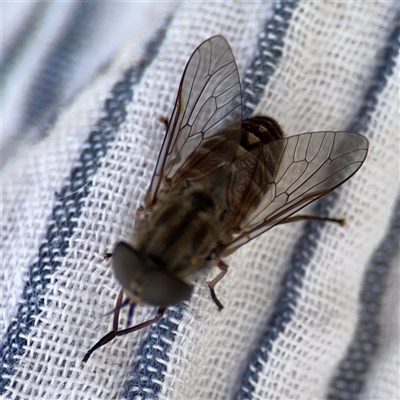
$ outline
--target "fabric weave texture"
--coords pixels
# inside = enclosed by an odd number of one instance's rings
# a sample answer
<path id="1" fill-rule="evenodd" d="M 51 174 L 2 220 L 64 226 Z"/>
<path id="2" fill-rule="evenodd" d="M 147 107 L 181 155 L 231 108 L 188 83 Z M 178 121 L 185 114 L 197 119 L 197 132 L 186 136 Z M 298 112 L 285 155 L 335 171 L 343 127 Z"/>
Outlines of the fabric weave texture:
<path id="1" fill-rule="evenodd" d="M 136 3 L 40 2 L 3 4 L 2 103 L 2 217 L 0 394 L 3 398 L 24 399 L 293 399 L 399 399 L 399 251 L 400 227 L 399 166 L 400 98 L 400 8 L 397 2 L 302 2 L 241 3 Z M 308 208 L 306 212 L 346 219 L 345 227 L 314 221 L 277 226 L 244 246 L 225 260 L 229 266 L 228 273 L 215 289 L 225 308 L 220 313 L 210 298 L 207 282 L 219 272 L 213 267 L 197 277 L 191 299 L 170 309 L 156 325 L 117 339 L 93 353 L 86 365 L 81 362 L 87 350 L 111 329 L 112 317 L 104 315 L 113 309 L 120 289 L 104 256 L 117 241 L 130 239 L 136 214 L 150 182 L 165 131 L 162 119 L 171 115 L 182 72 L 193 50 L 204 40 L 219 33 L 231 44 L 240 73 L 243 95 L 243 117 L 266 114 L 278 120 L 287 136 L 312 131 L 358 131 L 370 141 L 369 155 L 360 171 L 340 188 Z M 155 307 L 137 306 L 132 323 L 139 323 L 156 315 Z M 121 327 L 125 326 L 127 315 L 121 312 Z"/>

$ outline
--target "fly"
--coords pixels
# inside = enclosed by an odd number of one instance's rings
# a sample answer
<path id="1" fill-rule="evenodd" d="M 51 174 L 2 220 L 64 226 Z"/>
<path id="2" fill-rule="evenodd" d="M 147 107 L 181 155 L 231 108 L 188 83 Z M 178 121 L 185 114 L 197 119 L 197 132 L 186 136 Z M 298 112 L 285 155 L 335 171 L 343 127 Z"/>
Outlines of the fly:
<path id="1" fill-rule="evenodd" d="M 270 117 L 257 116 L 242 120 L 242 95 L 239 75 L 232 50 L 223 36 L 214 36 L 200 44 L 191 56 L 183 74 L 174 108 L 145 201 L 135 225 L 134 235 L 129 242 L 119 241 L 114 248 L 112 262 L 115 276 L 122 286 L 114 312 L 113 329 L 88 351 L 82 361 L 86 362 L 94 351 L 115 338 L 151 325 L 160 319 L 167 307 L 188 299 L 192 291 L 190 276 L 214 263 L 220 268 L 220 272 L 209 284 L 212 298 L 220 310 L 222 306 L 213 289 L 226 273 L 228 266 L 221 260 L 243 245 L 276 225 L 298 219 L 319 217 L 291 216 L 299 210 L 333 190 L 351 177 L 362 165 L 367 155 L 368 141 L 363 135 L 351 132 L 313 132 L 285 137 L 278 123 Z M 123 305 L 130 304 L 131 308 L 138 303 L 145 303 L 159 307 L 157 315 L 149 321 L 118 331 L 119 312 Z"/>

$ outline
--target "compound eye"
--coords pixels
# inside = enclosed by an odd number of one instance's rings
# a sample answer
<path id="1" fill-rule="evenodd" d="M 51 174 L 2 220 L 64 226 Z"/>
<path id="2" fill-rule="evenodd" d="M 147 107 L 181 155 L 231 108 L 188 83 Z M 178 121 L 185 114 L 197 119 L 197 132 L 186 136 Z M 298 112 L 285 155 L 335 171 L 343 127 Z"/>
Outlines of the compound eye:
<path id="1" fill-rule="evenodd" d="M 118 242 L 113 250 L 112 260 L 114 272 L 117 279 L 123 287 L 126 290 L 135 297 L 139 297 L 139 293 L 142 291 L 143 279 L 143 272 L 145 269 L 145 264 L 144 262 L 134 248 L 124 242 Z"/>
<path id="2" fill-rule="evenodd" d="M 165 270 L 160 266 L 155 265 L 142 259 L 134 248 L 125 242 L 118 242 L 114 249 L 112 258 L 114 271 L 116 277 L 123 287 L 131 297 L 143 302 L 161 307 L 166 307 L 180 302 L 189 298 L 192 291 L 192 287 L 177 277 Z"/>
<path id="3" fill-rule="evenodd" d="M 162 307 L 165 307 L 179 303 L 189 298 L 193 288 L 185 282 L 175 276 L 169 274 L 165 271 L 152 271 L 145 276 L 145 282 L 143 287 L 142 298 L 144 302 Z"/>

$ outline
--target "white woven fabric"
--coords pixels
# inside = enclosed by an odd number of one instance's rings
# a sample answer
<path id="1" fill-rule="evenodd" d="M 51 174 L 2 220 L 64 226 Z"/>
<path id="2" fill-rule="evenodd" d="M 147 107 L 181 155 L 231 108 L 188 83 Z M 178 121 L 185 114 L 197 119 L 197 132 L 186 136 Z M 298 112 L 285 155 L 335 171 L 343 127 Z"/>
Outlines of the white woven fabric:
<path id="1" fill-rule="evenodd" d="M 16 3 L 2 14 L 17 22 L 5 24 L 3 49 L 2 183 L 1 356 L 0 392 L 4 398 L 91 399 L 131 398 L 136 399 L 317 399 L 328 398 L 399 399 L 399 233 L 400 229 L 399 174 L 399 76 L 400 11 L 397 2 L 296 2 L 286 3 L 112 3 Z M 319 207 L 331 216 L 346 218 L 346 227 L 297 223 L 277 227 L 244 246 L 226 260 L 231 268 L 216 289 L 225 309 L 219 313 L 211 300 L 206 282 L 218 272 L 212 269 L 198 278 L 190 301 L 172 308 L 157 325 L 117 339 L 93 353 L 86 366 L 81 361 L 87 350 L 111 328 L 112 317 L 103 315 L 113 309 L 120 288 L 102 254 L 111 251 L 115 243 L 132 235 L 133 222 L 151 178 L 165 130 L 161 118 L 170 116 L 183 70 L 193 50 L 205 39 L 217 34 L 225 35 L 233 49 L 240 72 L 245 99 L 244 116 L 253 113 L 275 117 L 287 135 L 320 130 L 356 130 L 370 140 L 369 156 L 359 172 Z M 142 306 L 136 308 L 134 324 L 154 316 L 155 308 Z M 126 314 L 122 313 L 121 326 L 125 326 Z"/>

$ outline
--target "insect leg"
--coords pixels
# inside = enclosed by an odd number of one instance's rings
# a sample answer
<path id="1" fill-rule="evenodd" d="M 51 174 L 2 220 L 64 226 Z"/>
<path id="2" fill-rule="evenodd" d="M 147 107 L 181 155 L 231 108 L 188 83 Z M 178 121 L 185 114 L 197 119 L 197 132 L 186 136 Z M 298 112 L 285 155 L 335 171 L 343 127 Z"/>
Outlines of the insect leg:
<path id="1" fill-rule="evenodd" d="M 113 323 L 112 331 L 111 331 L 102 338 L 87 352 L 82 360 L 82 362 L 86 363 L 86 362 L 94 351 L 106 344 L 115 338 L 118 330 L 119 314 L 122 302 L 123 296 L 123 290 L 121 290 L 119 294 L 114 312 Z"/>
<path id="2" fill-rule="evenodd" d="M 317 220 L 331 222 L 337 223 L 344 227 L 345 223 L 345 219 L 340 219 L 324 217 L 309 215 L 300 215 L 296 216 L 290 217 L 282 221 L 277 224 L 278 225 L 295 222 L 303 220 Z"/>
<path id="3" fill-rule="evenodd" d="M 159 118 L 160 122 L 162 122 L 165 126 L 168 131 L 169 125 L 169 119 L 166 117 L 163 116 Z"/>
<path id="4" fill-rule="evenodd" d="M 138 330 L 142 329 L 155 323 L 162 317 L 165 311 L 165 308 L 159 308 L 156 316 L 152 319 L 148 320 L 129 328 L 121 330 L 118 330 L 118 326 L 119 312 L 123 296 L 123 292 L 122 289 L 118 298 L 116 307 L 114 315 L 113 326 L 113 330 L 111 331 L 97 342 L 85 355 L 82 362 L 86 363 L 89 358 L 94 351 L 113 340 L 118 336 L 122 336 Z"/>
<path id="5" fill-rule="evenodd" d="M 132 332 L 137 331 L 153 324 L 160 320 L 163 315 L 165 312 L 166 308 L 162 308 L 160 307 L 157 312 L 157 315 L 153 318 L 148 320 L 129 328 L 121 330 L 116 332 L 116 336 L 122 336 L 128 334 Z"/>
<path id="6" fill-rule="evenodd" d="M 215 285 L 224 277 L 227 272 L 228 268 L 228 265 L 221 260 L 218 260 L 218 264 L 217 265 L 220 270 L 221 270 L 219 274 L 211 281 L 208 284 L 210 291 L 211 297 L 214 302 L 217 306 L 219 311 L 221 311 L 224 307 L 217 297 L 214 289 Z"/>

